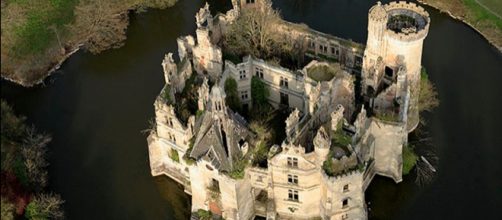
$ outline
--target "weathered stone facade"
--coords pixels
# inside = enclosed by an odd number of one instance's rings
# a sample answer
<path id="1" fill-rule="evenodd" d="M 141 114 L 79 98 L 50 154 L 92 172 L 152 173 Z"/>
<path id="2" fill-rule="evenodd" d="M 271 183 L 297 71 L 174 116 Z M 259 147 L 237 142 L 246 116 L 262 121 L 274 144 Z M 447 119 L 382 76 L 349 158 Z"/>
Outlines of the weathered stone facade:
<path id="1" fill-rule="evenodd" d="M 324 61 L 315 60 L 299 70 L 290 70 L 250 56 L 244 57 L 241 64 L 222 59 L 222 50 L 216 44 L 225 33 L 225 27 L 238 17 L 241 10 L 254 10 L 262 0 L 233 0 L 234 8 L 225 14 L 212 16 L 207 5 L 197 13 L 197 44 L 192 36 L 178 38 L 178 52 L 180 64 L 174 62 L 172 54 L 168 54 L 162 63 L 165 73 L 166 85 L 155 102 L 156 124 L 148 138 L 150 162 L 152 175 L 166 175 L 183 185 L 187 193 L 192 195 L 192 211 L 207 210 L 226 219 L 252 219 L 255 215 L 272 219 L 368 219 L 364 192 L 376 174 L 392 178 L 396 183 L 402 180 L 402 148 L 407 142 L 407 134 L 415 125 L 409 125 L 416 104 L 413 100 L 413 86 L 419 77 L 422 42 L 426 35 L 430 20 L 424 10 L 410 3 L 391 3 L 385 6 L 379 3 L 370 10 L 368 44 L 365 50 L 363 46 L 287 22 L 278 29 L 295 37 L 304 38 L 311 45 L 305 54 Z M 249 128 L 246 119 L 227 107 L 224 83 L 231 76 L 237 83 L 237 91 L 242 107 L 252 110 L 251 81 L 254 76 L 265 84 L 269 90 L 268 102 L 275 108 L 288 108 L 292 110 L 285 123 L 286 138 L 281 144 L 271 146 L 266 159 L 267 167 L 246 165 L 242 163 L 257 145 L 255 135 Z M 389 17 L 404 14 L 416 21 L 413 26 L 404 26 L 398 21 L 389 25 Z M 189 105 L 183 96 L 189 94 L 192 89 L 198 98 Z M 362 74 L 361 93 L 356 95 L 356 74 Z M 192 108 L 189 116 L 183 113 L 185 105 Z M 364 98 L 364 103 L 355 103 L 359 94 Z M 395 33 L 396 27 L 406 33 Z"/>

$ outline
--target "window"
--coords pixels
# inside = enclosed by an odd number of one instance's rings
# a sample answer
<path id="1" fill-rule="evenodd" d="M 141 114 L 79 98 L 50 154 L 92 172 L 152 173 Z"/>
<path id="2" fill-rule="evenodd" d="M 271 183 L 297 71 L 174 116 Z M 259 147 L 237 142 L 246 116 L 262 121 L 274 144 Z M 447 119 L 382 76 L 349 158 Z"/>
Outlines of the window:
<path id="1" fill-rule="evenodd" d="M 347 208 L 348 206 L 348 199 L 344 199 L 342 202 L 342 208 Z"/>
<path id="2" fill-rule="evenodd" d="M 258 68 L 257 66 L 256 71 L 256 76 L 262 79 L 264 78 L 263 71 L 263 69 L 262 68 Z"/>
<path id="3" fill-rule="evenodd" d="M 309 48 L 313 48 L 311 49 L 315 48 L 315 42 L 312 40 L 310 40 L 309 44 Z"/>
<path id="4" fill-rule="evenodd" d="M 288 94 L 282 93 L 284 92 L 280 92 L 280 104 L 284 105 L 289 106 L 289 98 Z"/>
<path id="5" fill-rule="evenodd" d="M 287 163 L 289 167 L 298 167 L 298 158 L 292 157 L 288 157 L 287 159 Z"/>
<path id="6" fill-rule="evenodd" d="M 263 176 L 258 176 L 258 179 L 257 177 L 256 182 L 263 182 Z"/>
<path id="7" fill-rule="evenodd" d="M 247 100 L 248 98 L 248 91 L 241 91 L 241 99 L 243 100 Z"/>
<path id="8" fill-rule="evenodd" d="M 248 76 L 246 76 L 246 71 L 244 70 L 240 70 L 239 73 L 239 77 L 240 79 L 244 79 Z"/>
<path id="9" fill-rule="evenodd" d="M 321 45 L 319 45 L 319 48 L 322 53 L 327 53 L 327 46 Z"/>
<path id="10" fill-rule="evenodd" d="M 343 186 L 343 192 L 348 192 L 349 190 L 349 185 L 347 184 Z"/>
<path id="11" fill-rule="evenodd" d="M 284 77 L 281 76 L 280 79 L 280 86 L 283 87 L 288 88 L 288 79 Z"/>
<path id="12" fill-rule="evenodd" d="M 219 192 L 220 192 L 219 181 L 213 178 L 211 182 L 211 187 L 214 191 Z"/>
<path id="13" fill-rule="evenodd" d="M 246 0 L 246 4 L 251 4 L 255 3 L 255 0 Z"/>
<path id="14" fill-rule="evenodd" d="M 288 200 L 298 202 L 299 200 L 299 195 L 297 190 L 288 190 Z"/>
<path id="15" fill-rule="evenodd" d="M 173 127 L 173 125 L 172 118 L 169 117 L 167 121 L 169 126 Z"/>
<path id="16" fill-rule="evenodd" d="M 298 185 L 298 177 L 299 176 L 295 175 L 288 174 L 288 183 Z"/>

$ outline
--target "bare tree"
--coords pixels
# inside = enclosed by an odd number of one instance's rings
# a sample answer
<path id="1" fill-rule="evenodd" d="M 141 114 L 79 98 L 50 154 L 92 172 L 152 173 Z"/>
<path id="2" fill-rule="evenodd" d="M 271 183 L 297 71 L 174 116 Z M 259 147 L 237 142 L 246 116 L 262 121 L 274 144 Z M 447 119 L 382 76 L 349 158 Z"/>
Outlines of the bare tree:
<path id="1" fill-rule="evenodd" d="M 127 10 L 123 10 L 121 4 L 117 3 L 117 0 L 84 0 L 79 2 L 75 9 L 75 23 L 71 26 L 76 41 L 83 40 L 84 47 L 93 53 L 98 53 L 109 48 L 117 48 L 122 46 L 126 37 L 126 31 L 128 24 L 128 19 Z"/>
<path id="2" fill-rule="evenodd" d="M 241 14 L 237 19 L 230 27 L 226 34 L 224 46 L 232 53 L 237 54 L 249 54 L 262 57 L 269 57 L 273 52 L 276 49 L 275 46 L 279 45 L 280 35 L 277 31 L 277 26 L 281 20 L 279 12 L 273 9 L 270 1 L 266 0 L 259 6 L 261 7 L 244 9 Z"/>
<path id="3" fill-rule="evenodd" d="M 13 220 L 14 218 L 14 214 L 15 208 L 13 204 L 3 197 L 1 197 L 1 220 Z"/>
<path id="4" fill-rule="evenodd" d="M 439 104 L 438 94 L 435 88 L 429 79 L 425 69 L 422 69 L 420 84 L 420 87 L 418 103 L 419 112 L 426 111 L 430 111 L 437 107 Z"/>
<path id="5" fill-rule="evenodd" d="M 64 213 L 62 207 L 64 200 L 61 199 L 60 195 L 50 193 L 52 194 L 40 194 L 35 196 L 26 208 L 26 212 L 25 216 L 29 219 L 64 219 Z"/>
<path id="6" fill-rule="evenodd" d="M 49 135 L 43 134 L 38 134 L 33 126 L 27 129 L 22 150 L 21 152 L 24 158 L 24 164 L 26 168 L 27 174 L 29 177 L 30 183 L 34 188 L 39 190 L 43 188 L 47 185 L 48 179 L 48 174 L 45 168 L 49 165 L 45 158 L 47 153 L 47 144 L 50 142 L 51 138 Z"/>

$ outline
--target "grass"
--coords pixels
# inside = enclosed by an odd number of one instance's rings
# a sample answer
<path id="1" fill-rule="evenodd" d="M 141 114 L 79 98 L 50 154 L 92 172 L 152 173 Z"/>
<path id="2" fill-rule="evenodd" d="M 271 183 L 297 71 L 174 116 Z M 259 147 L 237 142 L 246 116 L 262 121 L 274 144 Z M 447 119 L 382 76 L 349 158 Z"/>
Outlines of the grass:
<path id="1" fill-rule="evenodd" d="M 448 11 L 455 16 L 461 18 L 481 32 L 486 38 L 502 50 L 502 19 L 500 18 L 502 9 L 502 1 L 498 0 L 420 0 L 441 10 Z M 478 3 L 484 4 L 490 11 L 486 9 Z"/>
<path id="2" fill-rule="evenodd" d="M 398 114 L 397 114 L 390 112 L 383 112 L 381 113 L 379 112 L 375 114 L 375 117 L 383 121 L 392 122 L 399 122 L 399 119 Z"/>
<path id="3" fill-rule="evenodd" d="M 328 81 L 332 79 L 340 70 L 340 68 L 339 64 L 333 64 L 328 66 L 324 65 L 318 65 L 308 69 L 307 71 L 309 77 L 317 81 Z"/>
<path id="4" fill-rule="evenodd" d="M 409 173 L 416 164 L 418 159 L 418 157 L 414 151 L 413 148 L 415 148 L 411 145 L 403 145 L 402 155 L 403 159 L 403 165 L 402 174 L 405 175 L 409 174 Z"/>
<path id="5" fill-rule="evenodd" d="M 14 1 L 9 4 L 18 4 L 22 7 L 29 8 L 26 13 L 26 19 L 24 23 L 19 26 L 14 28 L 14 33 L 17 39 L 16 46 L 14 49 L 16 55 L 21 56 L 32 53 L 39 54 L 43 52 L 54 43 L 56 43 L 56 32 L 50 28 L 53 27 L 57 29 L 59 33 L 65 33 L 66 28 L 65 26 L 73 21 L 74 17 L 73 10 L 78 1 L 76 0 L 46 0 L 30 1 L 27 0 L 23 1 Z"/>
<path id="6" fill-rule="evenodd" d="M 502 17 L 502 1 L 498 0 L 476 0 L 481 4 L 482 4 L 486 7 L 490 9 L 491 11 L 495 13 L 500 17 Z"/>

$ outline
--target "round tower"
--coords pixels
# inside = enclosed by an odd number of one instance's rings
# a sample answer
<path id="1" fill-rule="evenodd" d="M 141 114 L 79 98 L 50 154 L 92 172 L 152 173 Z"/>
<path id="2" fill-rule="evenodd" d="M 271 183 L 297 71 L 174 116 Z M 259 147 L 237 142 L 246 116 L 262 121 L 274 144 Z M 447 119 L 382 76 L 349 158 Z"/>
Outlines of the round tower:
<path id="1" fill-rule="evenodd" d="M 406 71 L 406 76 L 411 93 L 408 114 L 408 130 L 411 131 L 418 125 L 419 116 L 418 107 L 418 99 L 420 80 L 421 65 L 423 42 L 428 33 L 430 22 L 429 14 L 421 7 L 413 3 L 401 2 L 393 2 L 383 5 L 379 2 L 370 9 L 368 21 L 368 33 L 367 46 L 364 54 L 363 73 L 363 85 L 366 86 L 371 85 L 373 89 L 377 90 L 384 76 L 392 78 L 396 78 L 399 69 L 403 66 Z M 362 91 L 366 91 L 365 86 Z M 367 78 L 367 83 L 364 82 Z"/>

